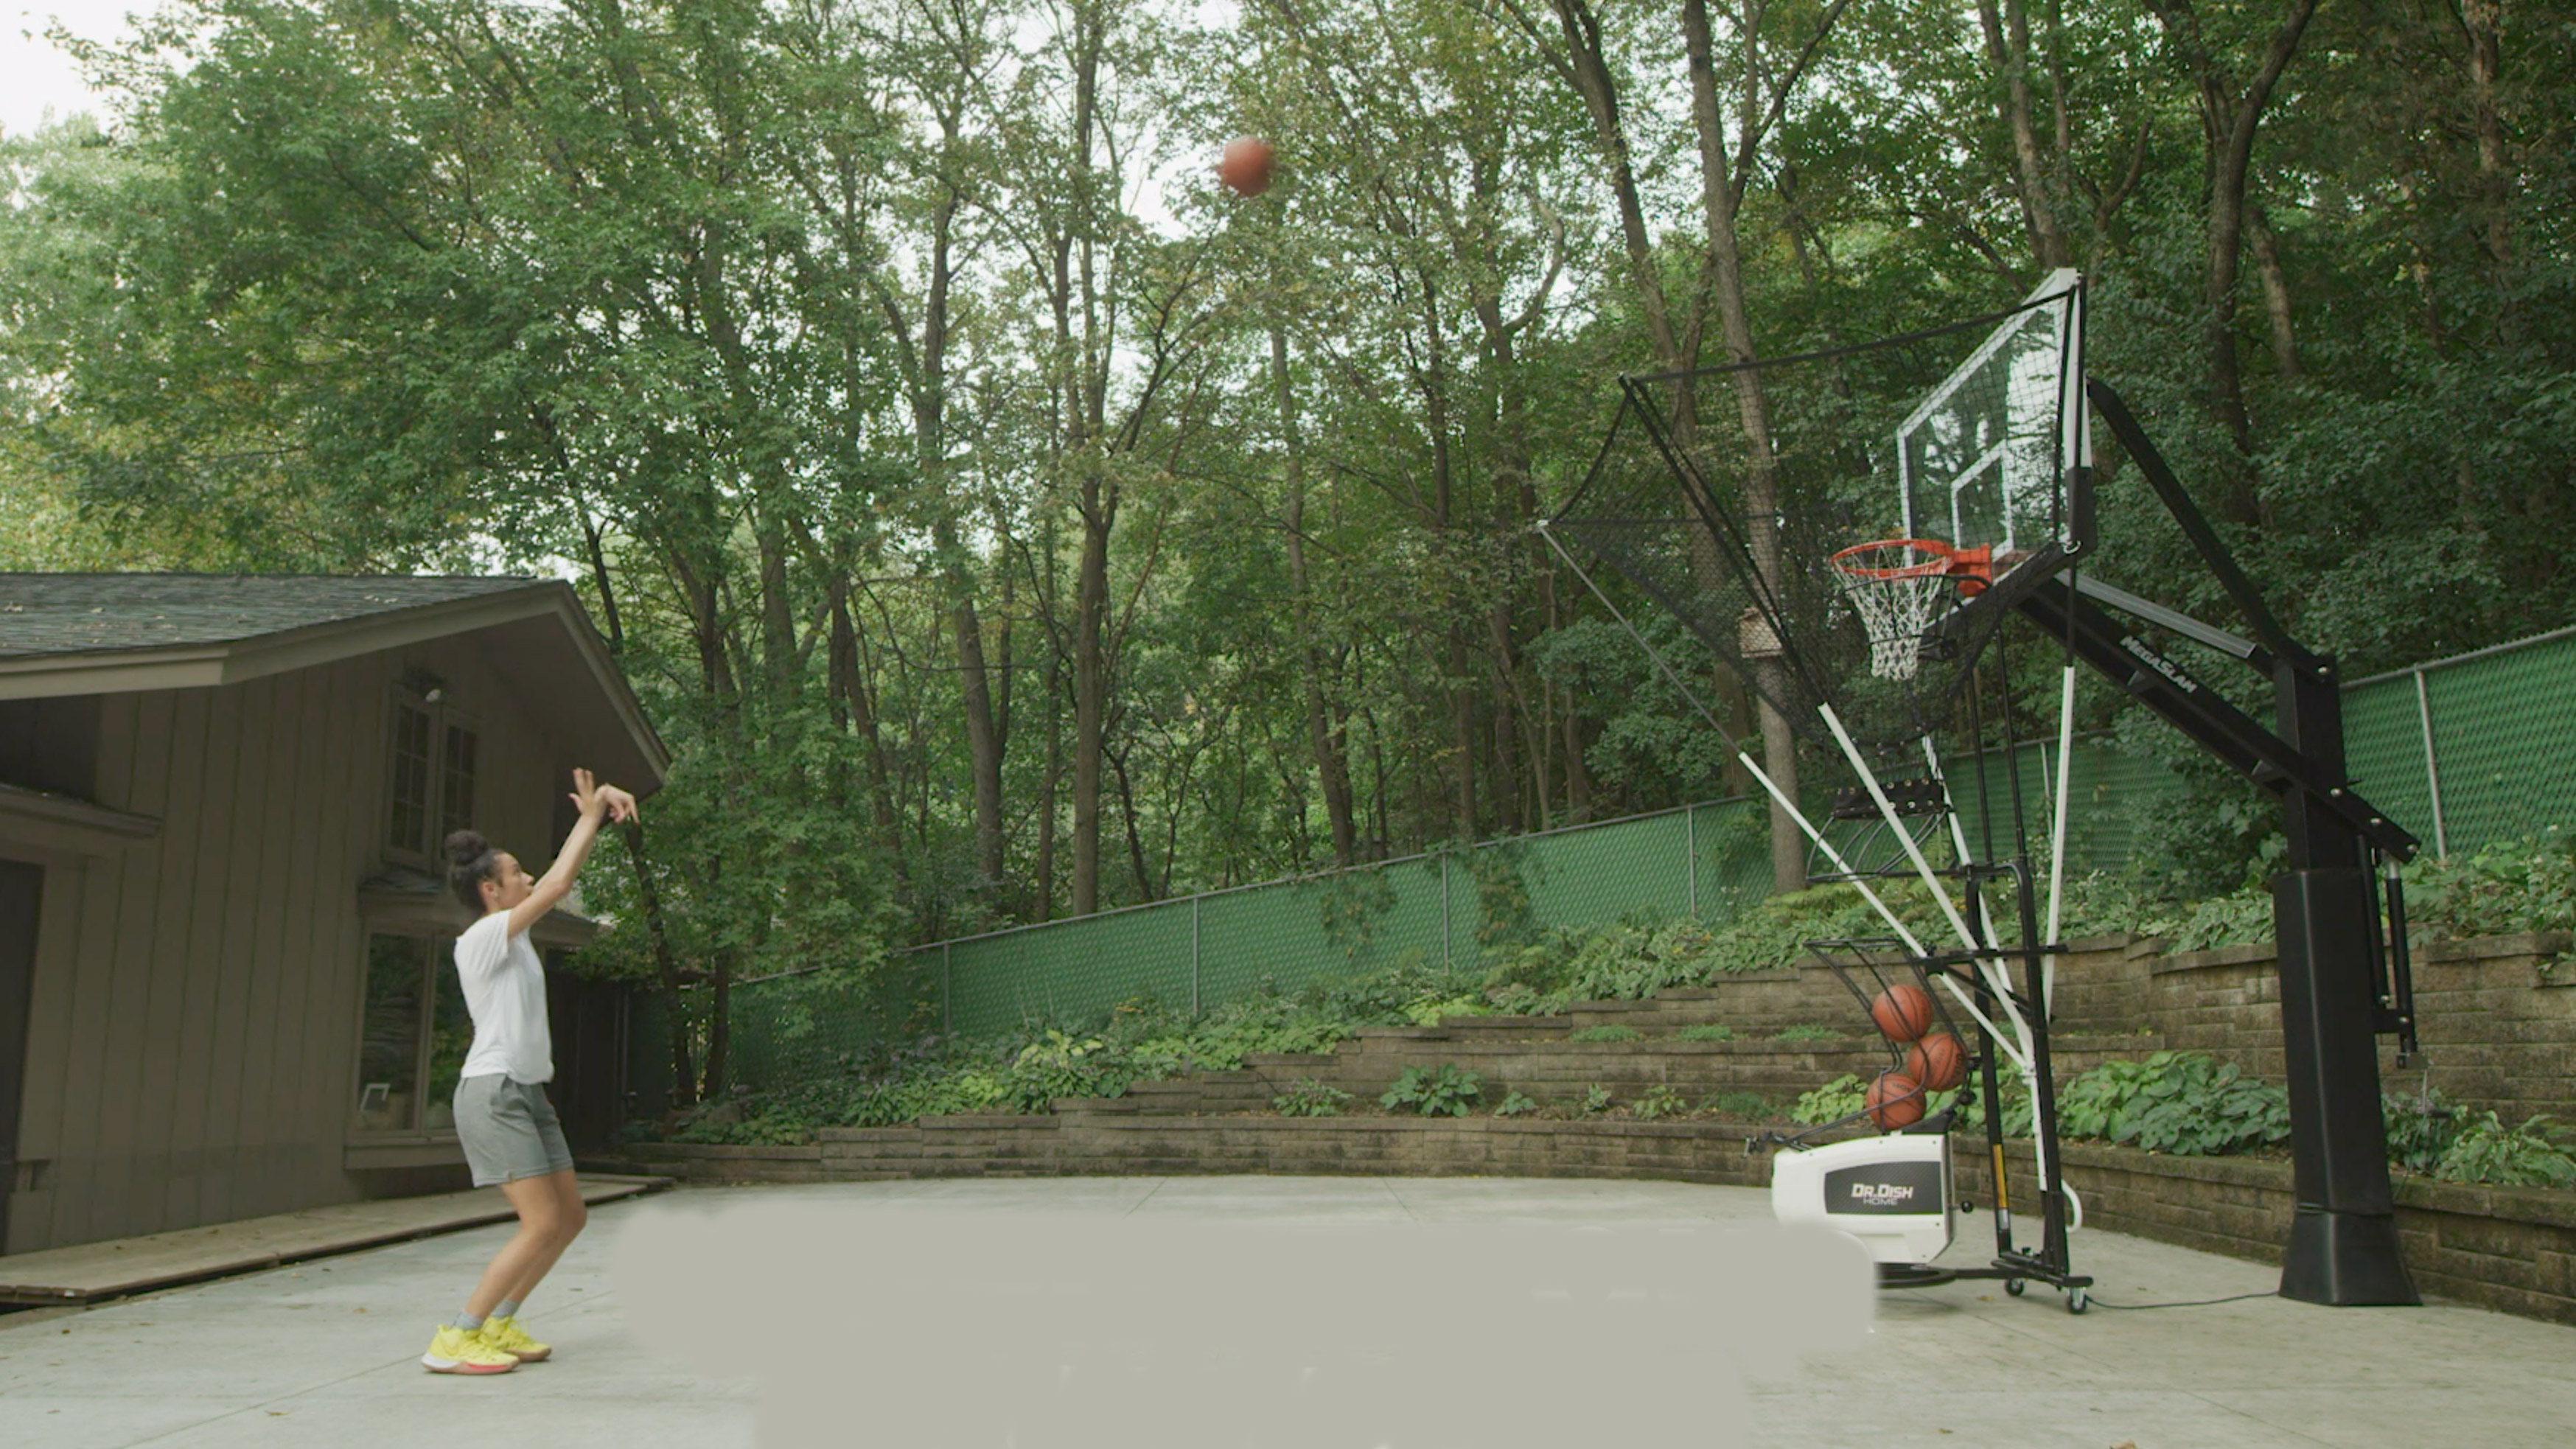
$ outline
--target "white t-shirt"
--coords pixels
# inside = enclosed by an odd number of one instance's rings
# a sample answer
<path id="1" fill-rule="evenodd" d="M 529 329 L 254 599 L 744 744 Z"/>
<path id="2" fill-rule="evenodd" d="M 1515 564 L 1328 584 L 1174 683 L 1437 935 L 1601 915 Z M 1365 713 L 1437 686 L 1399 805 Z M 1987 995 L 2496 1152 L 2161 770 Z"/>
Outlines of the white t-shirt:
<path id="1" fill-rule="evenodd" d="M 458 937 L 453 955 L 475 1032 L 460 1077 L 501 1074 L 523 1084 L 550 1082 L 553 1068 L 544 976 L 540 958 L 525 933 L 505 939 L 509 912 L 496 910 L 477 921 Z"/>

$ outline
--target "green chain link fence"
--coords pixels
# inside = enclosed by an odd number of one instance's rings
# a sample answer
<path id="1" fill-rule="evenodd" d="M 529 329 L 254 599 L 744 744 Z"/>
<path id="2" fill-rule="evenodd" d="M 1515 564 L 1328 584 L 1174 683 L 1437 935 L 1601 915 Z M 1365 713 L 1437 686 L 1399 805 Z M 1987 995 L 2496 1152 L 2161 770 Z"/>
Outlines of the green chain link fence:
<path id="1" fill-rule="evenodd" d="M 1172 1005 L 1211 1008 L 1270 984 L 1289 991 L 1319 978 L 1368 971 L 1416 951 L 1428 962 L 1471 962 L 1497 937 L 1527 930 L 1609 924 L 1635 915 L 1728 921 L 1769 891 L 1767 815 L 1761 800 L 1738 798 L 1292 880 L 1266 883 L 922 946 L 898 955 L 878 977 L 855 987 L 795 974 L 739 983 L 729 996 L 729 1081 L 761 1089 L 843 1069 L 919 1032 L 974 1036 L 1009 1030 L 1031 1020 L 1096 1021 L 1118 1003 L 1146 994 Z M 2355 682 L 2345 690 L 2348 770 L 2360 791 L 2444 855 L 2557 824 L 2576 824 L 2576 629 Z M 2087 740 L 2076 745 L 2068 870 L 2115 869 L 2130 858 L 2132 802 L 2176 786 L 2164 765 Z M 1950 765 L 1963 828 L 1980 856 L 1990 822 L 1997 854 L 2010 855 L 2016 782 L 2031 859 L 2045 861 L 2055 745 L 2024 744 L 2009 771 L 1990 757 L 1981 800 L 1965 763 Z M 673 1070 L 662 1004 L 649 996 L 636 1001 L 630 1081 L 640 1105 L 665 1102 Z"/>

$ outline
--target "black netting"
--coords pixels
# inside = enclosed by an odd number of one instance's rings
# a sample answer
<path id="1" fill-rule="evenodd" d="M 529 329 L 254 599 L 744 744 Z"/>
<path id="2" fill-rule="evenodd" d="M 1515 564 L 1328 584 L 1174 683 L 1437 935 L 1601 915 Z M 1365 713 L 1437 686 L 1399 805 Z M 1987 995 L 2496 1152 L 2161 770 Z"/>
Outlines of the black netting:
<path id="1" fill-rule="evenodd" d="M 1895 750 L 1946 723 L 1974 661 L 1979 630 L 1957 633 L 1967 644 L 1924 659 L 1908 679 L 1873 674 L 1869 638 L 1828 561 L 1838 550 L 1872 540 L 1910 536 L 1988 549 L 2000 575 L 2025 559 L 2046 557 L 2069 534 L 2065 470 L 2072 442 L 2066 423 L 2080 292 L 2060 291 L 2005 313 L 1828 353 L 1623 380 L 1624 403 L 1585 483 L 1547 526 L 1610 565 L 1628 584 L 1682 620 L 1741 680 L 1810 740 L 1831 740 L 1818 708 L 1829 703 L 1860 744 L 1879 752 Z M 1961 607 L 1955 590 L 1938 601 L 1936 617 Z M 1976 612 L 2000 613 L 2000 597 Z"/>

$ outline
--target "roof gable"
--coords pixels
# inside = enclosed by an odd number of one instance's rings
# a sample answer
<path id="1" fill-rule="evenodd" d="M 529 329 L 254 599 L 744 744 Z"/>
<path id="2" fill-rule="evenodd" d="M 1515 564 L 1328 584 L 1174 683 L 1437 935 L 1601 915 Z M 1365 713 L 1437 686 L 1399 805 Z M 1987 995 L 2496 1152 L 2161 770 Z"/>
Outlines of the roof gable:
<path id="1" fill-rule="evenodd" d="M 601 762 L 654 789 L 667 775 L 669 756 L 569 583 L 513 577 L 266 576 L 0 573 L 0 700 L 218 686 L 435 639 L 467 635 L 558 731 Z"/>
<path id="2" fill-rule="evenodd" d="M 0 573 L 0 658 L 231 644 L 274 635 L 541 586 L 545 581 L 527 577 L 377 576 Z"/>

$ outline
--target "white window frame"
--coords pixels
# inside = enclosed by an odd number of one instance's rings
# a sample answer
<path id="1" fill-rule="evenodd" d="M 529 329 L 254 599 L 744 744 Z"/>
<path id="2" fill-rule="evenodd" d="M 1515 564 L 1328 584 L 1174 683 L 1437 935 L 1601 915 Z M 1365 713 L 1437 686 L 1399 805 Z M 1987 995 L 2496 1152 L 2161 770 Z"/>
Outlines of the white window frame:
<path id="1" fill-rule="evenodd" d="M 414 867 L 434 875 L 444 874 L 437 843 L 443 835 L 448 730 L 462 729 L 475 738 L 476 765 L 467 812 L 468 828 L 477 828 L 485 816 L 484 803 L 486 771 L 482 769 L 486 732 L 478 716 L 442 700 L 432 700 L 407 685 L 396 684 L 389 691 L 381 763 L 381 800 L 377 834 L 378 847 L 387 861 Z M 397 765 L 402 717 L 406 708 L 426 714 L 429 721 L 423 839 L 403 845 L 392 841 L 397 799 Z"/>

